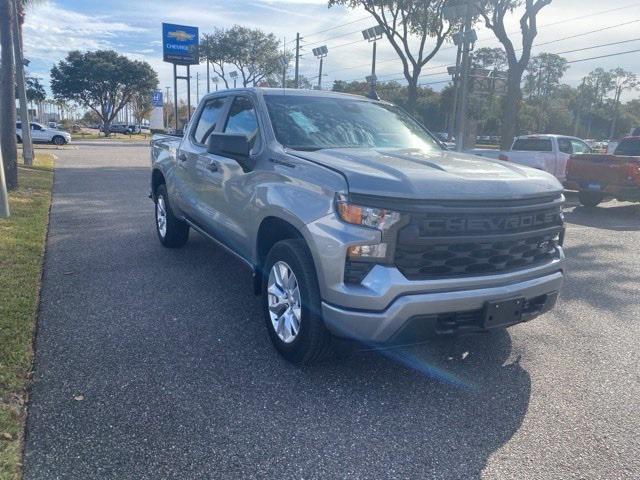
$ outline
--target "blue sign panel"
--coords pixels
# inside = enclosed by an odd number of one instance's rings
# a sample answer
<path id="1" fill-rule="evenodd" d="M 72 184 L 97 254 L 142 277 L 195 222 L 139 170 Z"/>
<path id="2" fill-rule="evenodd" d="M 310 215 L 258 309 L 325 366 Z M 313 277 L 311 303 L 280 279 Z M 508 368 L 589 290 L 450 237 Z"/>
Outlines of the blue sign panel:
<path id="1" fill-rule="evenodd" d="M 198 51 L 199 41 L 198 27 L 176 25 L 163 23 L 162 25 L 163 31 L 163 57 L 164 61 L 181 65 L 190 65 L 199 64 L 199 55 Z"/>
<path id="2" fill-rule="evenodd" d="M 157 90 L 153 92 L 152 97 L 152 106 L 155 107 L 162 107 L 163 105 L 163 94 L 161 90 Z"/>

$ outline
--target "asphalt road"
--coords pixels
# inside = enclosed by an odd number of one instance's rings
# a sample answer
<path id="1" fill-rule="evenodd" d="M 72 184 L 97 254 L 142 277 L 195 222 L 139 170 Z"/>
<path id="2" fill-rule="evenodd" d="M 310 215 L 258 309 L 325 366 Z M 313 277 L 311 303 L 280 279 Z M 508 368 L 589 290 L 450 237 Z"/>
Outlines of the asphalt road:
<path id="1" fill-rule="evenodd" d="M 193 232 L 185 249 L 163 250 L 155 236 L 152 204 L 148 198 L 148 147 L 124 145 L 80 145 L 76 150 L 59 150 L 36 344 L 35 372 L 28 415 L 24 470 L 26 480 L 78 479 L 375 478 L 499 479 L 636 478 L 640 477 L 640 324 L 639 291 L 640 205 L 610 203 L 592 212 L 570 205 L 567 209 L 568 280 L 557 310 L 531 323 L 487 335 L 437 341 L 381 352 L 361 352 L 349 345 L 331 360 L 313 367 L 297 368 L 281 360 L 269 343 L 256 296 L 252 294 L 250 273 L 236 260 Z"/>

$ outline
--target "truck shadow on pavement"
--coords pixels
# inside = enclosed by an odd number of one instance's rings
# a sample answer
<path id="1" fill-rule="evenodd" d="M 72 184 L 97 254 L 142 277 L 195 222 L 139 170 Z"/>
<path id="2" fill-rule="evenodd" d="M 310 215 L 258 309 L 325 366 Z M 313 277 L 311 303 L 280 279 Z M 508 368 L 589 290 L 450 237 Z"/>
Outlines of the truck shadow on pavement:
<path id="1" fill-rule="evenodd" d="M 576 205 L 569 204 L 564 212 L 566 222 L 570 224 L 602 229 L 617 231 L 635 231 L 640 230 L 640 204 L 633 204 L 611 201 L 594 208 L 587 208 L 578 204 Z"/>
<path id="2" fill-rule="evenodd" d="M 179 256 L 199 258 L 188 263 L 209 271 L 207 284 L 185 285 L 191 297 L 202 299 L 202 310 L 212 312 L 207 319 L 181 316 L 180 329 L 198 332 L 199 342 L 173 346 L 171 350 L 188 350 L 190 358 L 197 358 L 199 375 L 194 377 L 191 365 L 175 364 L 172 376 L 180 384 L 186 398 L 198 399 L 196 408 L 183 404 L 190 422 L 197 419 L 197 431 L 204 434 L 207 429 L 226 434 L 224 443 L 216 443 L 219 475 L 239 476 L 263 475 L 267 478 L 287 478 L 299 476 L 307 478 L 479 478 L 490 456 L 519 430 L 528 408 L 531 386 L 529 374 L 512 355 L 511 335 L 504 330 L 482 335 L 432 340 L 416 345 L 362 351 L 364 346 L 338 341 L 338 352 L 326 361 L 310 367 L 295 367 L 282 360 L 270 345 L 258 300 L 251 296 L 249 275 L 227 273 L 240 268 L 240 264 L 195 234 Z M 166 332 L 166 338 L 179 339 L 173 332 Z M 226 274 L 216 266 L 227 263 Z M 272 452 L 277 452 L 278 460 L 272 459 Z"/>

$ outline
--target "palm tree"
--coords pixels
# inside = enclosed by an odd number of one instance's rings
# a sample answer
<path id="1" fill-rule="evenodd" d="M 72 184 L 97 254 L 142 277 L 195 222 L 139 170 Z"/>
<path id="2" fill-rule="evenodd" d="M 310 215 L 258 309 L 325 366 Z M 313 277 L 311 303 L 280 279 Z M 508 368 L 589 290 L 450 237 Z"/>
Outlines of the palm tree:
<path id="1" fill-rule="evenodd" d="M 2 122 L 0 126 L 0 147 L 2 154 L 6 184 L 9 190 L 17 188 L 18 184 L 17 167 L 17 140 L 15 128 L 16 120 L 15 95 L 15 67 L 13 45 L 13 25 L 15 10 L 13 0 L 0 0 L 0 115 Z"/>

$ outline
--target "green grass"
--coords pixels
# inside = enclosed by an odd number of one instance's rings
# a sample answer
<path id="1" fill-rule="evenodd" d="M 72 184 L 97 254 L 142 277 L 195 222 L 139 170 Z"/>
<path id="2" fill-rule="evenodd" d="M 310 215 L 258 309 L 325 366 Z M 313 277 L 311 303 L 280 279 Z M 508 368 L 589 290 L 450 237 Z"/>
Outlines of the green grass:
<path id="1" fill-rule="evenodd" d="M 23 436 L 27 385 L 29 381 L 33 356 L 32 343 L 40 285 L 42 262 L 53 178 L 53 154 L 37 153 L 33 167 L 19 167 L 20 187 L 9 194 L 10 200 L 11 218 L 0 220 L 0 480 L 20 478 L 22 441 Z"/>

